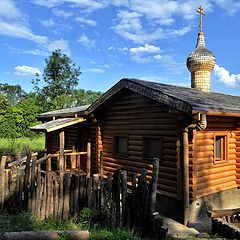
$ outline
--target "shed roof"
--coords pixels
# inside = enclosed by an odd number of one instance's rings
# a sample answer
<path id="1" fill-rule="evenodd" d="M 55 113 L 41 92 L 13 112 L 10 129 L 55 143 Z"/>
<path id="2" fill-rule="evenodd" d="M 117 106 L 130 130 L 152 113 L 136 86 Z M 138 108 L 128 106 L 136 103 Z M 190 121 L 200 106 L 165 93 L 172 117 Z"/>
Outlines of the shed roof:
<path id="1" fill-rule="evenodd" d="M 55 117 L 73 117 L 77 114 L 79 116 L 83 116 L 87 115 L 87 111 L 86 111 L 89 106 L 90 105 L 85 105 L 81 106 L 72 108 L 69 108 L 57 110 L 46 112 L 39 115 L 38 119 L 43 119 Z"/>
<path id="2" fill-rule="evenodd" d="M 79 123 L 85 121 L 85 119 L 81 117 L 79 118 L 62 118 L 55 120 L 50 121 L 45 123 L 34 126 L 30 128 L 31 130 L 45 132 L 49 132 L 53 131 L 66 127 Z"/>
<path id="3" fill-rule="evenodd" d="M 157 101 L 168 105 L 178 110 L 188 113 L 198 112 L 235 113 L 240 115 L 240 97 L 231 95 L 209 92 L 211 93 L 202 92 L 192 88 L 183 87 L 171 85 L 162 84 L 154 82 L 146 81 L 135 79 L 122 79 L 99 98 L 88 108 L 89 113 L 95 110 L 102 105 L 109 99 L 114 95 L 121 90 L 125 88 Z"/>

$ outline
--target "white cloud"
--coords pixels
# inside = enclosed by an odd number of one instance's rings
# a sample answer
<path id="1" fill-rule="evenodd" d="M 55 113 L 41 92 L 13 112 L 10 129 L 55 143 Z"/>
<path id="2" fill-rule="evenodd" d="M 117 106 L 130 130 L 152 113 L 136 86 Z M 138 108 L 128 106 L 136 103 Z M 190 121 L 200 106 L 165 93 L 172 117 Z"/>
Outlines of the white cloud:
<path id="1" fill-rule="evenodd" d="M 90 68 L 88 69 L 82 70 L 82 72 L 86 72 L 97 73 L 103 73 L 106 71 L 104 69 L 98 68 Z"/>
<path id="2" fill-rule="evenodd" d="M 21 24 L 17 23 L 10 23 L 2 21 L 0 21 L 0 35 L 5 36 L 9 36 L 11 37 L 25 39 L 33 41 L 40 44 L 46 44 L 48 40 L 47 41 L 47 37 L 39 35 L 37 35 L 31 32 L 31 30 L 27 27 Z"/>
<path id="3" fill-rule="evenodd" d="M 83 34 L 79 37 L 78 42 L 79 42 L 84 46 L 88 48 L 91 48 L 95 46 L 95 41 L 88 38 L 86 35 Z"/>
<path id="4" fill-rule="evenodd" d="M 98 24 L 96 22 L 90 19 L 79 17 L 74 18 L 79 22 L 85 24 L 92 26 L 96 26 Z"/>
<path id="5" fill-rule="evenodd" d="M 0 22 L 0 35 L 5 36 L 10 36 L 10 37 L 23 39 L 35 42 L 41 50 L 39 50 L 39 52 L 46 51 L 50 52 L 55 50 L 59 48 L 60 49 L 65 53 L 69 55 L 70 55 L 70 49 L 67 41 L 60 39 L 62 40 L 52 40 L 54 41 L 49 40 L 46 36 L 37 35 L 35 34 L 26 26 L 18 24 L 12 24 L 5 22 L 1 21 L 3 22 Z M 36 50 L 33 51 L 36 52 Z"/>
<path id="6" fill-rule="evenodd" d="M 38 68 L 24 65 L 20 66 L 17 66 L 14 68 L 15 72 L 14 70 L 14 75 L 21 76 L 34 76 L 36 74 L 41 74 L 40 70 Z"/>
<path id="7" fill-rule="evenodd" d="M 239 0 L 235 1 L 237 0 L 213 0 L 213 2 L 221 8 L 222 8 L 222 9 L 225 13 L 229 15 L 233 15 L 240 11 L 240 4 Z"/>
<path id="8" fill-rule="evenodd" d="M 45 6 L 50 8 L 55 6 L 59 4 L 61 2 L 58 0 L 32 0 L 33 3 L 38 5 Z"/>
<path id="9" fill-rule="evenodd" d="M 240 74 L 230 74 L 229 71 L 228 71 L 223 67 L 221 67 L 217 65 L 215 65 L 214 69 L 214 73 L 217 78 L 218 79 L 222 82 L 229 86 L 235 86 L 240 83 Z"/>
<path id="10" fill-rule="evenodd" d="M 4 17 L 6 19 L 15 19 L 19 17 L 21 17 L 21 13 L 20 12 L 16 7 L 13 1 L 9 0 L 1 0 L 0 3 L 0 17 Z"/>
<path id="11" fill-rule="evenodd" d="M 158 53 L 160 52 L 160 48 L 152 45 L 146 44 L 143 46 L 142 46 L 135 48 L 130 48 L 129 51 L 131 53 L 137 54 L 140 53 Z"/>
<path id="12" fill-rule="evenodd" d="M 56 24 L 55 23 L 50 17 L 50 19 L 42 20 L 39 21 L 41 22 L 43 26 L 48 27 L 52 27 Z"/>
<path id="13" fill-rule="evenodd" d="M 143 15 L 137 12 L 133 12 L 121 11 L 117 14 L 117 18 L 118 24 L 115 26 L 113 28 L 117 34 L 121 35 L 124 38 L 132 41 L 136 43 L 142 43 L 151 42 L 162 39 L 166 39 L 174 37 L 181 36 L 185 34 L 191 30 L 190 26 L 185 26 L 181 28 L 177 29 L 169 28 L 166 29 L 159 26 L 156 27 L 152 29 L 152 28 L 143 27 L 144 24 L 142 19 Z"/>
<path id="14" fill-rule="evenodd" d="M 162 59 L 162 55 L 158 54 L 157 56 L 156 54 L 153 58 L 156 60 L 161 60 Z"/>
<path id="15" fill-rule="evenodd" d="M 43 6 L 50 8 L 62 5 L 62 4 L 66 3 L 70 4 L 71 7 L 75 7 L 84 8 L 88 11 L 90 12 L 95 11 L 99 9 L 101 9 L 109 5 L 106 1 L 85 0 L 48 0 L 32 0 L 33 3 L 38 5 Z"/>
<path id="16" fill-rule="evenodd" d="M 147 63 L 151 62 L 155 60 L 160 60 L 162 56 L 158 53 L 162 52 L 160 48 L 153 45 L 145 44 L 144 46 L 140 46 L 135 48 L 130 48 L 129 51 L 132 60 L 138 63 Z"/>
<path id="17" fill-rule="evenodd" d="M 51 42 L 49 42 L 48 46 L 47 44 L 47 49 L 51 52 L 57 49 L 61 49 L 63 53 L 68 54 L 66 55 L 71 55 L 71 53 L 68 42 L 64 40 L 60 39 L 62 40 L 55 40 Z"/>
<path id="18" fill-rule="evenodd" d="M 60 9 L 55 9 L 57 8 L 53 9 L 53 13 L 55 16 L 62 17 L 65 19 L 69 18 L 69 17 L 73 16 L 73 13 L 72 12 L 68 12 Z"/>

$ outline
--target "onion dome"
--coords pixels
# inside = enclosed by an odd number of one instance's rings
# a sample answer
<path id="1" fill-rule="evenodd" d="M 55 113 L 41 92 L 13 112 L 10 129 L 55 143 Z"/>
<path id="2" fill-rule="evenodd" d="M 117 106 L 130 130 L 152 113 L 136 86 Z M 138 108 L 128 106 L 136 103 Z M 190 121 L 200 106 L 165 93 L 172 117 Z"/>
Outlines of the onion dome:
<path id="1" fill-rule="evenodd" d="M 206 70 L 212 71 L 215 65 L 216 61 L 215 57 L 212 52 L 207 49 L 205 45 L 205 42 L 203 32 L 199 32 L 198 36 L 197 43 L 195 50 L 192 52 L 190 54 L 187 59 L 187 65 L 188 69 L 192 72 L 193 71 L 199 70 L 202 68 L 204 68 Z"/>
<path id="2" fill-rule="evenodd" d="M 208 92 L 209 92 L 210 86 L 210 78 L 211 72 L 213 69 L 215 65 L 216 61 L 215 57 L 212 52 L 211 52 L 206 48 L 203 31 L 202 30 L 202 20 L 203 10 L 201 6 L 200 6 L 199 10 L 200 16 L 200 31 L 198 34 L 197 44 L 196 47 L 193 52 L 191 52 L 187 59 L 187 63 L 186 63 L 188 68 L 191 73 L 191 87 L 201 91 Z"/>

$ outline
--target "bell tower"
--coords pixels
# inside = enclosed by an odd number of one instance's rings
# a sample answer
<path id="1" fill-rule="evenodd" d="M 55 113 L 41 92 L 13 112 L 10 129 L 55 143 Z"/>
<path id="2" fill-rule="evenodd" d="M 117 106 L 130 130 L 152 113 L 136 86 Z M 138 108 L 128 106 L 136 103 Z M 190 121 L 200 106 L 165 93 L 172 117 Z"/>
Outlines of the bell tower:
<path id="1" fill-rule="evenodd" d="M 200 22 L 199 26 L 200 30 L 198 34 L 197 42 L 196 47 L 190 54 L 187 59 L 187 67 L 191 73 L 191 87 L 197 90 L 205 92 L 209 92 L 210 90 L 210 80 L 211 72 L 213 69 L 215 65 L 216 61 L 215 57 L 212 52 L 211 52 L 206 48 L 203 31 L 202 30 L 203 25 L 202 24 L 202 19 L 203 15 L 204 15 L 202 6 L 200 6 L 198 11 L 197 11 L 200 15 Z"/>

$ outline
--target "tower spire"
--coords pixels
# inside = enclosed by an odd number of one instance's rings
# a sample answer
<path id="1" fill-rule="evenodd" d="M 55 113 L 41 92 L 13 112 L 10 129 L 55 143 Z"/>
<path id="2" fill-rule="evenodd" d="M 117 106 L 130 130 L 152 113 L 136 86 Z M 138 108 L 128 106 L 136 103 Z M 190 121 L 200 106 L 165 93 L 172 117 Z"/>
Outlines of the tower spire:
<path id="1" fill-rule="evenodd" d="M 202 19 L 203 15 L 204 15 L 202 6 L 201 5 L 197 11 L 200 15 L 200 22 L 199 26 L 200 28 L 200 32 L 198 33 L 197 44 L 195 49 L 190 54 L 187 59 L 187 66 L 189 70 L 191 73 L 191 84 L 192 88 L 205 92 L 209 92 L 210 88 L 210 78 L 211 72 L 213 69 L 215 65 L 216 60 L 213 54 L 206 48 L 203 31 L 202 30 Z"/>
<path id="2" fill-rule="evenodd" d="M 201 23 L 203 22 L 202 19 L 203 15 L 205 15 L 203 11 L 203 9 L 201 5 L 200 5 L 199 9 L 197 11 L 200 15 L 200 24 L 199 25 L 200 29 L 200 33 L 203 32 L 202 29 L 203 24 Z"/>

